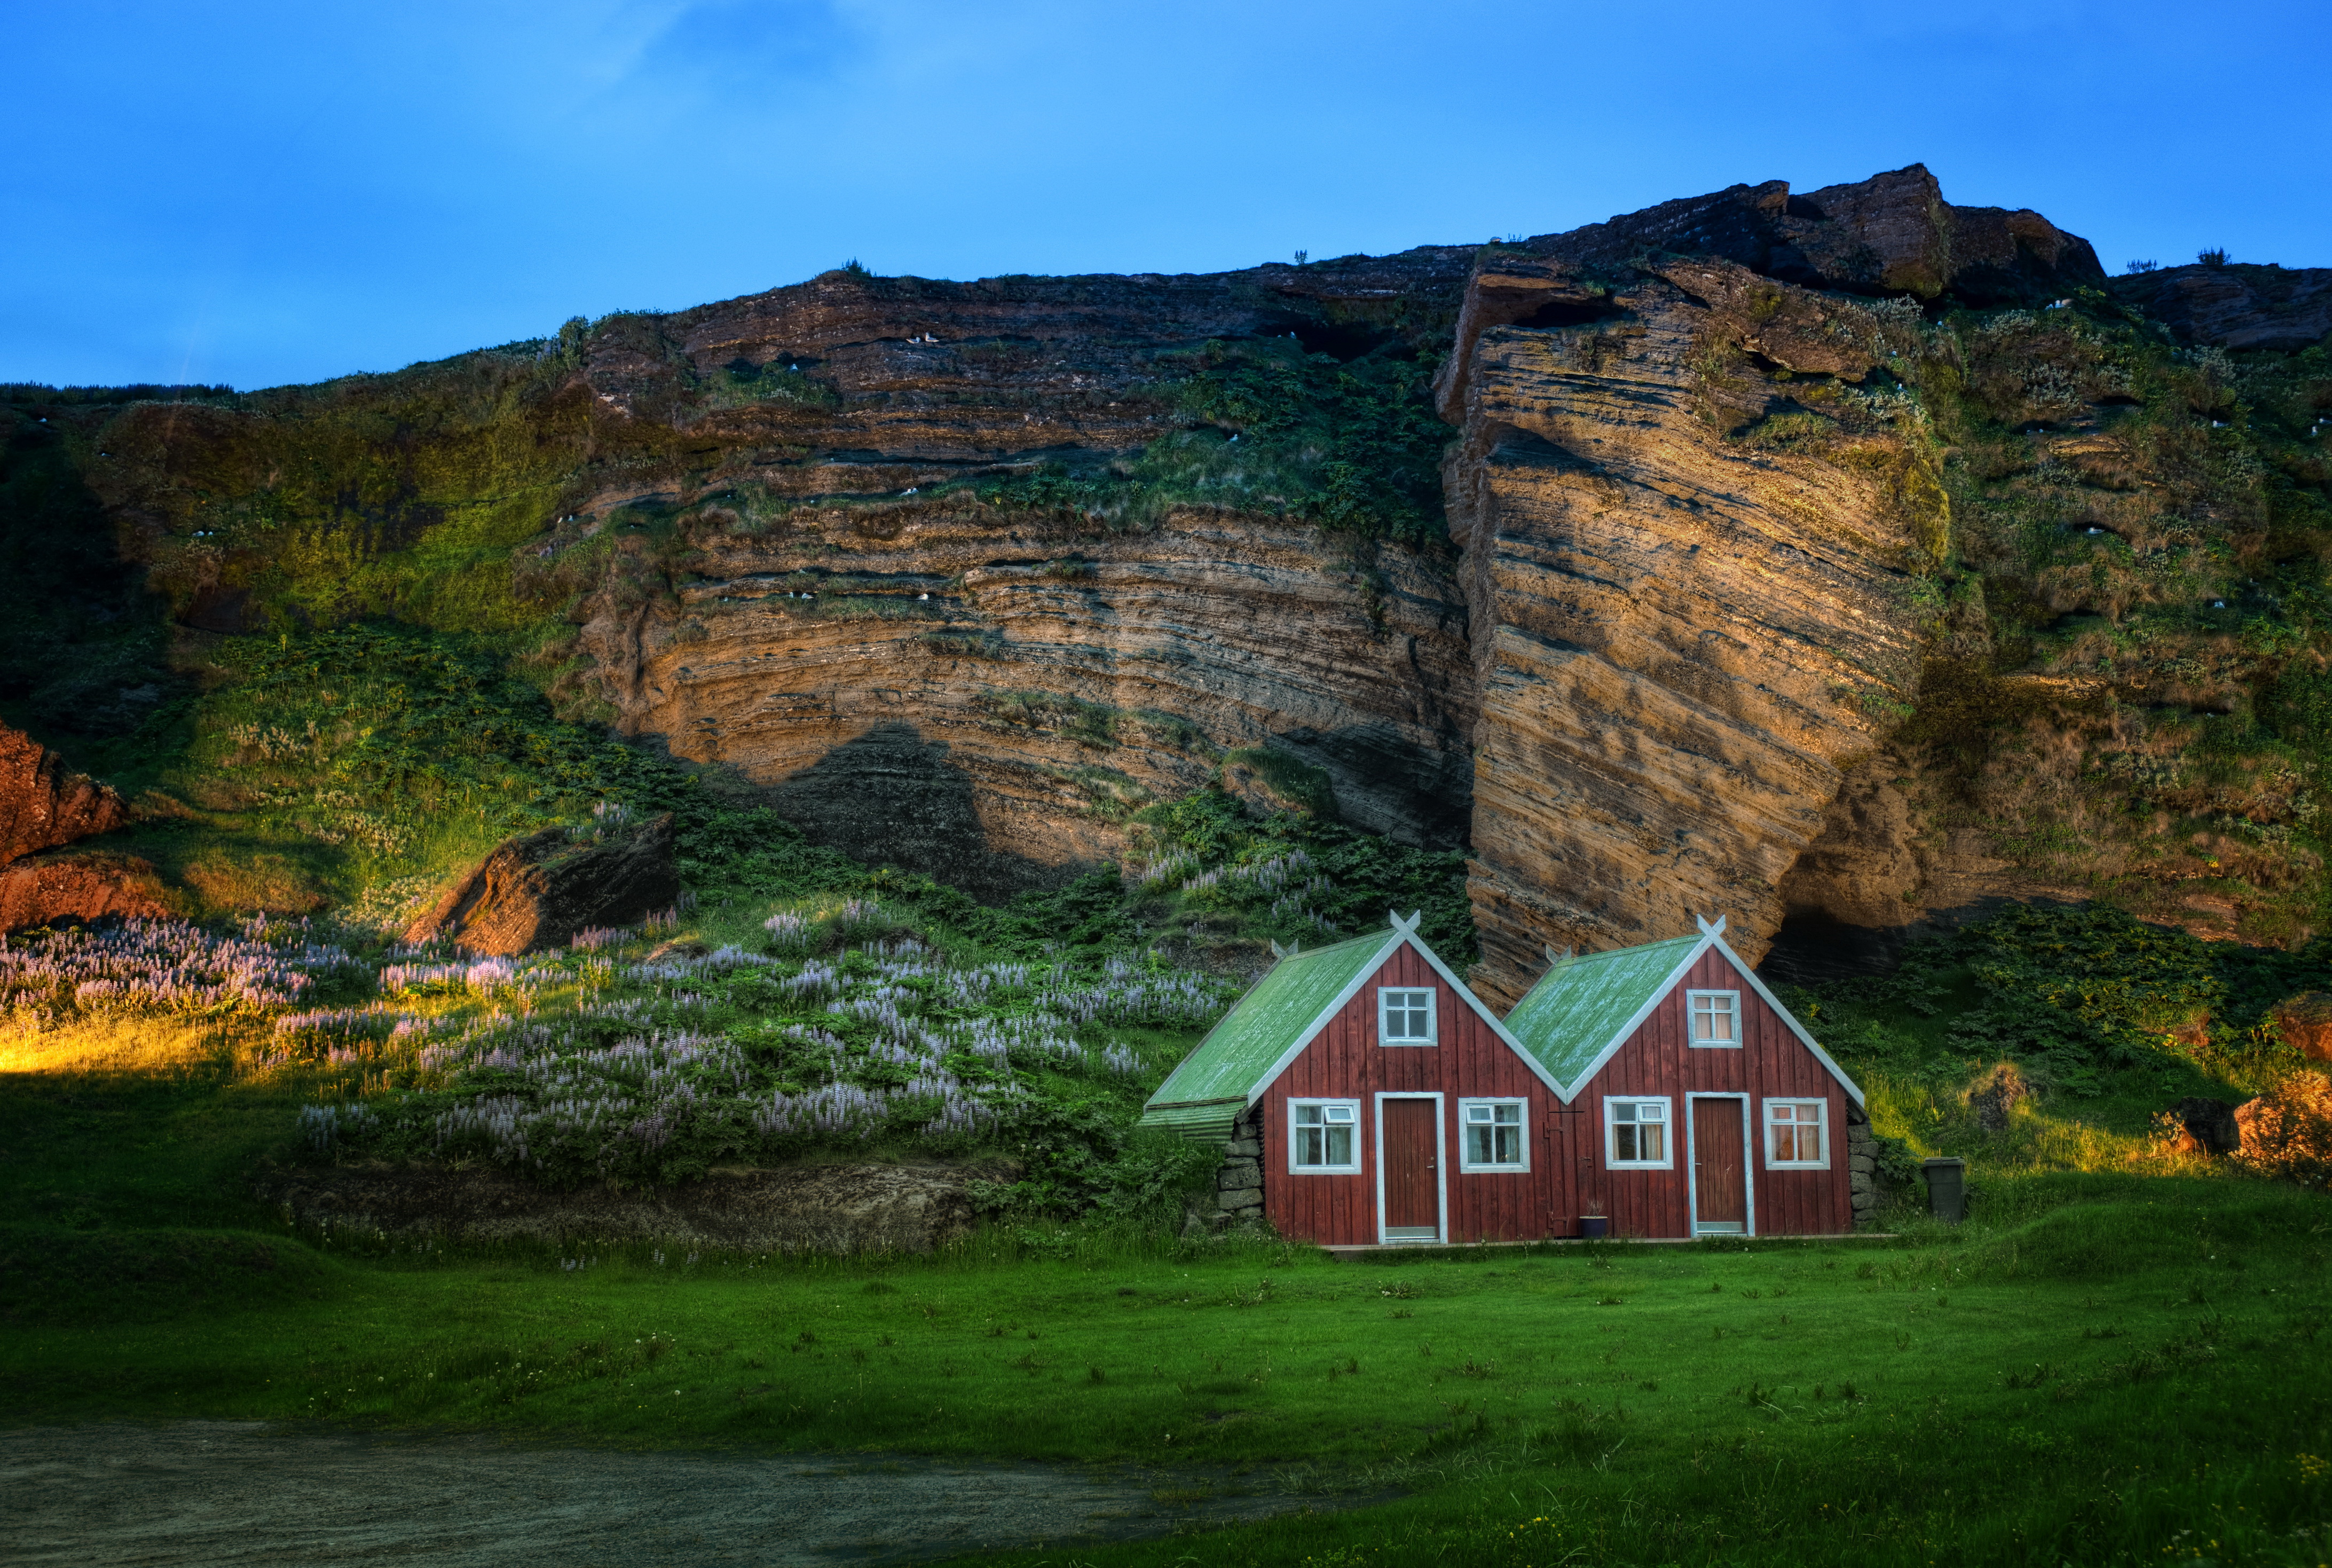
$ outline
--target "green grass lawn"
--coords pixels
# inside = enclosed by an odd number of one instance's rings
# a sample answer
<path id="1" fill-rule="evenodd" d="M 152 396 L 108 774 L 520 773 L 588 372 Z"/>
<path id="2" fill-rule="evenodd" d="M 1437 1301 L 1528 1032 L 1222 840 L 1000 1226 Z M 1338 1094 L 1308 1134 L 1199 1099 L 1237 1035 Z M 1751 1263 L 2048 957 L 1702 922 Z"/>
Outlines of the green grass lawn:
<path id="1" fill-rule="evenodd" d="M 1291 1494 L 1309 1510 L 1196 1537 L 989 1557 L 1024 1564 L 1679 1563 L 2320 1563 L 2332 1562 L 2332 1360 L 2325 1345 L 2332 1206 L 2321 1189 L 2160 1151 L 2147 1128 L 2165 1095 L 2273 1080 L 2280 1043 L 2177 1052 L 2146 1034 L 2203 999 L 2237 1024 L 2316 974 L 2252 973 L 2269 961 L 2137 945 L 2119 925 L 2061 916 L 2001 961 L 1963 954 L 1808 1001 L 1867 1085 L 1896 1162 L 1938 1149 L 1972 1160 L 1974 1218 L 1950 1230 L 1898 1204 L 1888 1236 L 1833 1241 L 1463 1249 L 1346 1262 L 1265 1239 L 1177 1239 L 1129 1219 L 1043 1220 L 1049 1199 L 929 1259 L 788 1258 L 574 1243 L 498 1250 L 295 1231 L 250 1196 L 255 1166 L 314 1156 L 294 1135 L 301 1107 L 385 1071 L 375 1058 L 254 1066 L 272 1033 L 263 1015 L 95 1011 L 16 1026 L 0 1078 L 0 1420 L 260 1420 L 407 1431 L 488 1431 L 551 1444 L 983 1458 L 1162 1468 L 1166 1499 L 1209 1487 Z M 1988 1131 L 1974 1112 L 2004 1042 L 2039 1086 Z M 2100 967 L 2090 948 L 2168 973 L 2143 987 L 2067 989 L 2060 976 Z M 709 940 L 750 938 L 767 906 L 742 902 L 699 916 Z M 1089 1074 L 1054 1089 L 1133 1104 L 1139 1085 Z M 1161 1064 L 1188 1047 L 1189 1029 L 1124 1036 Z M 2088 1059 L 2020 986 L 2092 1032 Z M 705 979 L 691 1018 L 746 1007 Z M 483 1006 L 451 995 L 404 1003 L 424 1011 Z"/>
<path id="2" fill-rule="evenodd" d="M 2332 1453 L 2325 1327 L 2327 1207 L 2320 1198 L 2255 1182 L 2066 1176 L 2018 1182 L 1990 1224 L 1864 1242 L 1495 1249 L 1353 1264 L 1271 1243 L 1190 1246 L 1004 1232 L 935 1259 L 847 1262 L 570 1248 L 566 1256 L 321 1248 L 265 1233 L 12 1230 L 10 1326 L 0 1341 L 0 1386 L 15 1421 L 203 1418 L 495 1430 L 538 1439 L 651 1447 L 889 1451 L 1194 1468 L 1226 1485 L 1409 1494 L 1397 1502 L 1238 1527 L 1216 1535 L 1079 1552 L 1083 1563 L 1391 1563 L 1461 1558 L 1496 1563 L 2320 1562 L 2328 1497 L 2315 1457 Z"/>

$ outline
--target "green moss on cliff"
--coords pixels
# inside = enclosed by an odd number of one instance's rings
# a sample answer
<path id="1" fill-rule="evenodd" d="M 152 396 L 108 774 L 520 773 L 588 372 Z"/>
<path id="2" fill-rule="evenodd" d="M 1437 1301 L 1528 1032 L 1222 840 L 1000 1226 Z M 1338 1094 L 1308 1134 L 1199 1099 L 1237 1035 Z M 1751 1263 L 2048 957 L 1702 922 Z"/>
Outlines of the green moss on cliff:
<path id="1" fill-rule="evenodd" d="M 2293 942 L 2332 920 L 2324 859 L 2332 844 L 2314 803 L 2331 781 L 2308 729 L 2313 679 L 2332 651 L 2323 568 L 2332 554 L 2332 466 L 2311 428 L 2332 401 L 2332 368 L 2322 347 L 2295 355 L 2189 350 L 2104 296 L 2085 291 L 2069 309 L 1954 313 L 1918 330 L 1906 368 L 1946 456 L 1939 478 L 1953 518 L 1950 548 L 1932 595 L 1934 664 L 1902 741 L 1939 766 L 1950 821 L 1991 829 L 2012 859 L 2157 918 L 2196 920 L 2258 940 Z"/>

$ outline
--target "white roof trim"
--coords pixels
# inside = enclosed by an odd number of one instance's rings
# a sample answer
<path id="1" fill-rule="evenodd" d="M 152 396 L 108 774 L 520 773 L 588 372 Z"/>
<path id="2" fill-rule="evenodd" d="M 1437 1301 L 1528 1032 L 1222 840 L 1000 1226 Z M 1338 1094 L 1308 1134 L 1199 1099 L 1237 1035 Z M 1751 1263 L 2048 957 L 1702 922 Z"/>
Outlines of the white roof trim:
<path id="1" fill-rule="evenodd" d="M 1396 928 L 1386 932 L 1383 945 L 1333 999 L 1323 1007 L 1299 1036 L 1247 1094 L 1246 1100 L 1250 1106 L 1257 1103 L 1269 1087 L 1308 1047 L 1331 1018 L 1352 999 L 1390 956 L 1409 936 L 1396 923 Z"/>
<path id="2" fill-rule="evenodd" d="M 1723 955 L 1736 973 L 1790 1029 L 1843 1088 L 1857 1105 L 1868 1107 L 1863 1091 L 1722 939 L 1725 921 L 1721 917 L 1713 925 L 1704 919 L 1696 919 L 1703 937 L 1663 980 L 1647 1002 L 1619 1030 L 1574 1082 L 1565 1102 L 1574 1098 L 1637 1030 L 1704 954 L 1713 948 Z"/>
<path id="3" fill-rule="evenodd" d="M 1863 1091 L 1755 975 L 1715 932 L 1707 939 L 1763 1001 L 1782 1019 L 1845 1090 L 1857 1105 L 1868 1107 Z"/>
<path id="4" fill-rule="evenodd" d="M 1494 1033 L 1563 1104 L 1572 1098 L 1464 982 L 1459 980 L 1416 932 L 1422 914 L 1419 911 L 1406 921 L 1393 914 L 1388 942 L 1320 1012 L 1300 1036 L 1247 1094 L 1247 1103 L 1254 1105 L 1313 1041 L 1330 1018 L 1350 1002 L 1402 944 L 1412 948 Z"/>
<path id="5" fill-rule="evenodd" d="M 1655 988 L 1649 999 L 1619 1029 L 1573 1082 L 1570 1092 L 1563 1096 L 1567 1102 L 1575 1097 L 1630 1038 L 1712 944 L 1722 945 L 1719 937 L 1703 922 L 1704 936 Z"/>
<path id="6" fill-rule="evenodd" d="M 1560 1102 L 1568 1105 L 1572 1096 L 1489 1010 L 1476 994 L 1472 992 L 1412 931 L 1408 940 L 1431 967 L 1439 975 L 1524 1065 L 1555 1095 Z"/>

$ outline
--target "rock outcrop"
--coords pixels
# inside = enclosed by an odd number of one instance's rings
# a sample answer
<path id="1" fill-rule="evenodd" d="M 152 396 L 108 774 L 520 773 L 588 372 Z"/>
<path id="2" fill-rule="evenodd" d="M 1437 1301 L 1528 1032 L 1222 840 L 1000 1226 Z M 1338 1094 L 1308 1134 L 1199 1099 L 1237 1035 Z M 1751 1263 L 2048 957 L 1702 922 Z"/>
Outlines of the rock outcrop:
<path id="1" fill-rule="evenodd" d="M 2285 269 L 2279 266 L 2230 263 L 2189 265 L 2125 276 L 2112 282 L 2112 293 L 2168 326 L 2183 342 L 2237 351 L 2253 349 L 2300 350 L 2320 342 L 2332 331 L 2332 269 Z"/>
<path id="2" fill-rule="evenodd" d="M 2091 246 L 2030 210 L 1957 206 L 1944 201 L 1939 184 L 1924 165 L 1915 164 L 1859 182 L 1824 186 L 1799 196 L 1779 180 L 1671 201 L 1601 224 L 1527 241 L 1524 248 L 1587 268 L 1625 267 L 1648 253 L 1706 256 L 1732 262 L 1755 272 L 1811 288 L 1878 294 L 1950 295 L 1962 302 L 1979 306 L 2032 301 L 2106 278 Z"/>
<path id="3" fill-rule="evenodd" d="M 1509 1000 L 1538 972 L 1543 947 L 1640 942 L 1721 912 L 1748 957 L 1801 913 L 1897 940 L 1893 902 L 1938 884 L 1955 852 L 1924 843 L 1881 756 L 1917 693 L 1920 588 L 1951 543 L 1940 445 L 1892 368 L 1922 353 L 1927 306 L 2041 303 L 2106 282 L 2090 246 L 2031 212 L 1953 206 L 1921 166 L 1808 192 L 1748 184 L 1531 241 L 1207 275 L 926 280 L 846 272 L 686 312 L 616 317 L 475 372 L 502 403 L 530 398 L 530 493 L 559 498 L 545 530 L 516 550 L 516 600 L 574 623 L 541 664 L 567 709 L 748 778 L 817 841 L 945 878 L 988 898 L 1066 878 L 1118 855 L 1133 809 L 1220 779 L 1260 807 L 1301 799 L 1361 827 L 1436 846 L 1470 846 L 1486 991 Z M 196 550 L 188 495 L 259 486 L 275 464 L 266 421 L 300 412 L 293 396 L 119 419 L 94 485 L 153 557 L 183 617 L 267 614 L 263 539 Z M 1415 389 L 1438 357 L 1432 404 L 1458 430 L 1441 473 L 1452 542 L 1331 508 L 1322 476 L 1340 426 L 1266 461 L 1258 435 L 1320 416 L 1317 386 L 1398 366 L 1401 417 L 1423 425 Z M 510 846 L 432 924 L 505 951 L 550 940 L 490 913 L 533 865 Z M 418 494 L 330 522 L 403 550 L 477 494 Z M 1402 428 L 1400 459 L 1427 497 L 1436 431 Z M 233 453 L 195 483 L 170 454 L 193 445 Z M 1225 364 L 1253 371 L 1225 402 Z"/>
<path id="4" fill-rule="evenodd" d="M 1565 304 L 1602 287 L 1597 316 L 1575 324 L 1534 311 L 1483 331 L 1450 397 L 1462 401 L 1463 439 L 1448 469 L 1452 531 L 1461 545 L 1481 713 L 1476 748 L 1473 899 L 1485 956 L 1476 981 L 1503 1005 L 1537 976 L 1546 943 L 1607 947 L 1689 931 L 1693 914 L 1725 913 L 1752 962 L 1784 913 L 1776 887 L 1821 827 L 1849 762 L 1876 750 L 1915 688 L 1921 644 L 1907 589 L 1942 540 L 1944 498 L 1916 425 L 1886 392 L 1887 322 L 1859 307 L 1767 280 L 1730 261 L 1661 261 L 1609 282 L 1563 261 L 1499 258 L 1484 265 L 1477 288 Z M 1828 394 L 1817 414 L 1795 377 L 1811 374 Z M 1808 433 L 1761 442 L 1762 429 Z"/>
<path id="5" fill-rule="evenodd" d="M 616 829 L 602 838 L 579 842 L 565 828 L 550 828 L 506 842 L 406 930 L 406 939 L 416 942 L 447 936 L 467 950 L 502 957 L 563 946 L 586 928 L 626 926 L 672 905 L 681 890 L 673 865 L 673 819 L 667 813 L 628 831 Z"/>
<path id="6" fill-rule="evenodd" d="M 1018 1170 L 1006 1162 L 980 1165 L 806 1165 L 768 1170 L 717 1171 L 696 1181 L 655 1189 L 552 1190 L 496 1170 L 409 1165 L 276 1171 L 261 1178 L 254 1194 L 301 1227 L 479 1242 L 554 1239 L 581 1245 L 654 1241 L 745 1250 L 836 1254 L 927 1252 L 970 1234 L 978 1214 L 967 1190 L 973 1180 L 1015 1180 Z"/>
<path id="7" fill-rule="evenodd" d="M 88 923 L 102 918 L 160 918 L 171 914 L 167 889 L 150 864 L 138 857 L 100 851 L 70 851 L 28 856 L 0 869 L 0 932 L 15 932 L 67 922 Z"/>
<path id="8" fill-rule="evenodd" d="M 1340 358 L 1412 341 L 1437 351 L 1472 260 L 1469 249 L 1206 276 L 990 280 L 978 284 L 828 274 L 803 284 L 667 319 L 654 340 L 596 342 L 584 372 L 603 417 L 668 418 L 691 378 L 722 387 L 740 378 L 783 395 L 690 409 L 693 436 L 718 457 L 700 484 L 644 495 L 636 487 L 602 490 L 581 502 L 550 542 L 549 574 L 609 548 L 620 568 L 590 590 L 578 649 L 626 733 L 663 739 L 677 756 L 722 764 L 769 788 L 781 808 L 820 842 L 927 872 L 991 897 L 1059 880 L 1120 853 L 1117 823 L 1131 808 L 1202 786 L 1227 751 L 1271 747 L 1328 779 L 1344 820 L 1413 842 L 1462 843 L 1468 817 L 1467 738 L 1473 725 L 1463 607 L 1444 567 L 1413 549 L 1359 547 L 1292 514 L 1266 467 L 1247 472 L 1219 430 L 1204 481 L 1131 517 L 1078 486 L 1107 477 L 1189 428 L 1177 399 L 1209 341 L 1295 338 Z M 643 593 L 620 569 L 625 551 L 646 554 L 643 524 L 679 516 L 700 545 L 669 594 Z M 1001 504 L 950 481 L 1022 478 L 1033 493 Z"/>
<path id="9" fill-rule="evenodd" d="M 38 851 L 56 847 L 125 827 L 131 817 L 129 804 L 110 788 L 65 768 L 61 758 L 19 731 L 0 724 L 0 866 Z"/>

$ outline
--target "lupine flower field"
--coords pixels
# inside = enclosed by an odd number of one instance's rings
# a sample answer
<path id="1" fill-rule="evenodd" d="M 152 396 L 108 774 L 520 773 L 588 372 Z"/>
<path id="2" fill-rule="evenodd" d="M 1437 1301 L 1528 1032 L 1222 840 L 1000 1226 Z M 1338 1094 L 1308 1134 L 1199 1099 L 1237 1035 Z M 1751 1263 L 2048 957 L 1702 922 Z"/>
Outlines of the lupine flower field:
<path id="1" fill-rule="evenodd" d="M 1120 955 L 1093 961 L 961 961 L 897 927 L 874 899 L 854 898 L 829 908 L 772 914 L 759 948 L 658 942 L 670 915 L 637 932 L 588 931 L 567 950 L 511 959 L 465 957 L 444 946 L 414 947 L 297 922 L 251 920 L 231 935 L 181 923 L 131 923 L 112 931 L 45 932 L 0 942 L 0 1000 L 19 1028 L 44 1028 L 117 1009 L 167 1009 L 212 1023 L 248 1073 L 311 1075 L 319 1086 L 299 1125 L 311 1157 L 484 1161 L 545 1181 L 674 1180 L 722 1163 L 767 1163 L 814 1150 L 910 1146 L 941 1155 L 1008 1141 L 1021 1124 L 1098 1093 L 1146 1095 L 1189 1040 L 1236 999 L 1231 982 Z"/>

